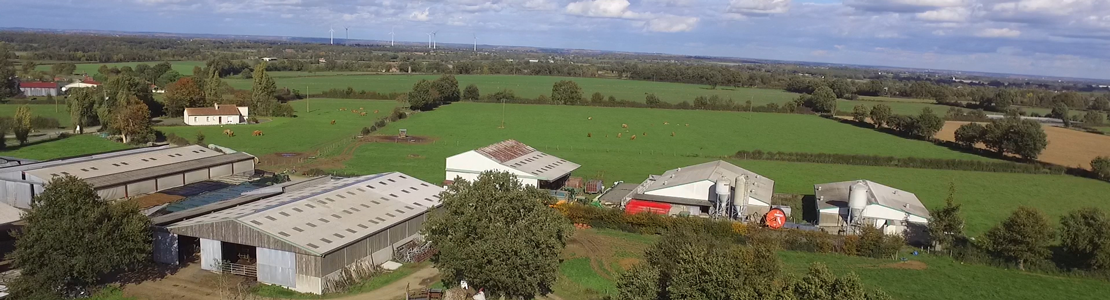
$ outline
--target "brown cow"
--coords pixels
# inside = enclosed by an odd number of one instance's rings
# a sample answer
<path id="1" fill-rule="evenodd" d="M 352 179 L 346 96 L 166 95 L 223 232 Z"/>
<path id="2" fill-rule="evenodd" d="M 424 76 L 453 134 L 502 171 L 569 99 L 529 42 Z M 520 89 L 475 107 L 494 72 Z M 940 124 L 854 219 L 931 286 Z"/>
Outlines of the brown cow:
<path id="1" fill-rule="evenodd" d="M 618 133 L 617 138 L 621 138 L 622 137 L 622 133 Z"/>
<path id="2" fill-rule="evenodd" d="M 335 120 L 331 120 L 330 124 L 333 125 L 335 125 Z"/>
<path id="3" fill-rule="evenodd" d="M 673 133 L 672 131 L 671 136 L 674 137 L 675 135 L 674 131 Z"/>
<path id="4" fill-rule="evenodd" d="M 229 129 L 225 129 L 223 133 L 229 137 L 234 137 L 234 131 L 233 131 Z"/>
<path id="5" fill-rule="evenodd" d="M 361 111 L 360 116 L 366 116 L 366 112 L 362 112 Z"/>
<path id="6" fill-rule="evenodd" d="M 635 140 L 637 136 L 636 135 L 632 135 L 630 139 L 631 140 Z"/>
<path id="7" fill-rule="evenodd" d="M 587 137 L 592 137 L 592 135 L 593 134 L 589 133 L 588 132 Z"/>
<path id="8" fill-rule="evenodd" d="M 253 131 L 253 136 L 262 136 L 264 135 L 262 131 L 258 130 L 254 130 L 256 131 Z"/>
<path id="9" fill-rule="evenodd" d="M 374 110 L 373 114 L 374 113 L 375 114 L 379 113 L 379 110 Z"/>
<path id="10" fill-rule="evenodd" d="M 628 125 L 626 124 L 622 124 L 622 128 L 628 128 Z"/>

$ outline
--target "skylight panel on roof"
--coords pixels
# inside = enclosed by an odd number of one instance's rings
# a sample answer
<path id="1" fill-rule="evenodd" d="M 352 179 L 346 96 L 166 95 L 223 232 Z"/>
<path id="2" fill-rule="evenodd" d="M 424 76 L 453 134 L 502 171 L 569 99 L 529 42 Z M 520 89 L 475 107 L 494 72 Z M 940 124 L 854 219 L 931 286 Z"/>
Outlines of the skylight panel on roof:
<path id="1" fill-rule="evenodd" d="M 331 222 L 323 218 L 322 218 L 317 219 L 323 223 L 329 223 Z"/>
<path id="2" fill-rule="evenodd" d="M 326 238 L 320 238 L 320 240 L 326 243 L 330 243 L 328 244 L 332 243 L 332 241 Z"/>
<path id="3" fill-rule="evenodd" d="M 292 229 L 298 232 L 303 232 L 304 230 L 298 227 L 292 227 Z"/>
<path id="4" fill-rule="evenodd" d="M 410 206 L 403 206 L 406 208 L 410 210 L 413 210 L 416 209 Z"/>
<path id="5" fill-rule="evenodd" d="M 318 226 L 310 222 L 307 222 L 306 225 L 310 226 L 308 227 L 312 227 L 314 228 Z"/>
<path id="6" fill-rule="evenodd" d="M 356 225 L 364 229 L 368 229 L 369 227 L 363 224 L 360 224 Z"/>
<path id="7" fill-rule="evenodd" d="M 347 230 L 346 228 L 346 231 L 353 234 L 357 233 L 358 232 L 352 229 L 348 228 Z"/>
<path id="8" fill-rule="evenodd" d="M 391 213 L 386 213 L 385 215 L 392 218 L 395 217 L 397 217 Z"/>
<path id="9" fill-rule="evenodd" d="M 320 247 L 316 245 L 311 243 L 307 243 L 306 245 L 310 247 L 316 249 Z"/>
<path id="10" fill-rule="evenodd" d="M 397 198 L 400 197 L 395 194 L 389 194 L 389 196 L 396 198 Z"/>
<path id="11" fill-rule="evenodd" d="M 358 212 L 362 211 L 354 207 L 352 207 L 348 209 L 356 212 Z"/>
<path id="12" fill-rule="evenodd" d="M 346 193 L 350 195 L 355 195 L 357 194 L 352 191 L 347 191 Z"/>
<path id="13" fill-rule="evenodd" d="M 404 211 L 399 209 L 395 209 L 396 212 L 403 214 L 406 212 Z"/>
<path id="14" fill-rule="evenodd" d="M 383 218 L 379 217 L 375 217 L 375 219 L 381 222 L 385 222 L 386 220 Z"/>
<path id="15" fill-rule="evenodd" d="M 277 219 L 271 216 L 266 216 L 265 218 L 271 221 L 276 221 Z"/>
<path id="16" fill-rule="evenodd" d="M 264 224 L 256 220 L 254 220 L 250 221 L 250 222 L 256 225 L 260 225 Z"/>
<path id="17" fill-rule="evenodd" d="M 335 233 L 332 235 L 338 238 L 345 238 L 345 236 L 338 233 Z"/>
<path id="18" fill-rule="evenodd" d="M 287 217 L 291 216 L 291 215 L 283 211 L 278 213 L 281 215 Z"/>
<path id="19" fill-rule="evenodd" d="M 341 219 L 342 217 L 340 215 L 336 214 L 331 214 L 331 216 L 337 219 Z"/>
<path id="20" fill-rule="evenodd" d="M 304 211 L 299 208 L 295 207 L 291 209 L 297 212 L 302 212 Z"/>
<path id="21" fill-rule="evenodd" d="M 389 180 L 387 181 L 394 182 L 395 184 L 396 181 L 394 179 L 390 178 L 386 180 Z"/>
<path id="22" fill-rule="evenodd" d="M 278 234 L 284 236 L 284 237 L 288 237 L 291 235 L 283 231 L 279 231 Z"/>

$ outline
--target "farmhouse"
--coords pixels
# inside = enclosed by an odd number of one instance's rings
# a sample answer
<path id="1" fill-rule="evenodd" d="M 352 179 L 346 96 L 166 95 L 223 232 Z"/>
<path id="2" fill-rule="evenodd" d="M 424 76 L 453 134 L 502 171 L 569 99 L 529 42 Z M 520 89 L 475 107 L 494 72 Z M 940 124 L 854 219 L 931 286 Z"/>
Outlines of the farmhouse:
<path id="1" fill-rule="evenodd" d="M 401 173 L 394 172 L 352 178 L 336 179 L 321 177 L 303 182 L 257 190 L 239 198 L 207 205 L 155 218 L 154 259 L 160 263 L 177 264 L 193 256 L 198 248 L 201 269 L 257 277 L 258 282 L 282 286 L 299 292 L 320 294 L 331 290 L 331 282 L 339 278 L 344 270 L 381 264 L 394 258 L 400 247 L 415 241 L 430 209 L 439 205 L 442 188 Z"/>
<path id="2" fill-rule="evenodd" d="M 815 185 L 814 207 L 817 211 L 818 220 L 808 220 L 829 231 L 858 226 L 872 226 L 882 230 L 888 234 L 904 235 L 910 231 L 915 231 L 928 224 L 930 216 L 927 209 L 914 194 L 867 180 L 858 180 Z"/>
<path id="3" fill-rule="evenodd" d="M 237 124 L 246 122 L 248 116 L 248 107 L 244 106 L 227 105 L 215 104 L 214 107 L 190 108 L 186 108 L 184 112 L 184 122 L 189 125 L 214 125 Z"/>
<path id="4" fill-rule="evenodd" d="M 141 195 L 219 177 L 237 174 L 254 174 L 255 157 L 245 153 L 223 153 L 200 146 L 193 145 L 181 147 L 166 146 L 135 149 L 11 166 L 0 168 L 0 202 L 22 209 L 28 209 L 33 198 L 44 191 L 44 185 L 55 176 L 71 175 L 82 179 L 93 186 L 99 195 L 107 201 Z"/>
<path id="5" fill-rule="evenodd" d="M 515 140 L 507 140 L 478 149 L 466 152 L 446 158 L 446 180 L 454 180 L 458 178 L 469 180 L 476 180 L 479 174 L 485 171 L 496 171 L 513 173 L 524 185 L 530 185 L 545 189 L 555 190 L 563 187 L 569 178 L 570 173 L 580 167 L 580 165 L 539 151 Z"/>
<path id="6" fill-rule="evenodd" d="M 726 162 L 721 160 L 669 170 L 661 175 L 652 175 L 646 180 L 624 197 L 623 207 L 630 213 L 647 212 L 674 215 L 688 215 L 701 216 L 718 213 L 723 216 L 741 219 L 751 216 L 761 216 L 771 209 L 774 190 L 774 181 L 768 178 Z"/>
<path id="7" fill-rule="evenodd" d="M 81 88 L 96 87 L 100 85 L 100 83 L 91 79 L 86 79 L 68 84 L 62 87 L 61 90 L 64 93 L 68 93 L 71 89 L 76 88 Z"/>
<path id="8" fill-rule="evenodd" d="M 54 82 L 19 82 L 19 88 L 23 95 L 28 97 L 41 96 L 58 96 L 59 92 L 58 84 Z"/>

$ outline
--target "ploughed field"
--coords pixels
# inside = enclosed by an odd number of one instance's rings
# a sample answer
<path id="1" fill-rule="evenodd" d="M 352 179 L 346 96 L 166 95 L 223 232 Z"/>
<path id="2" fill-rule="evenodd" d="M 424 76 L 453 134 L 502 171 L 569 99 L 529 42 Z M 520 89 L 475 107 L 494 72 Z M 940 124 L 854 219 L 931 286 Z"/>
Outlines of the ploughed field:
<path id="1" fill-rule="evenodd" d="M 1090 161 L 1099 156 L 1105 156 L 1110 157 L 1110 136 L 1102 135 L 1064 128 L 1051 126 L 1042 126 L 1046 134 L 1049 142 L 1046 148 L 1039 156 L 1038 160 L 1063 166 L 1090 169 Z M 970 122 L 960 122 L 948 121 L 935 137 L 942 140 L 955 141 L 955 131 L 961 126 Z M 983 143 L 976 146 L 985 149 Z"/>

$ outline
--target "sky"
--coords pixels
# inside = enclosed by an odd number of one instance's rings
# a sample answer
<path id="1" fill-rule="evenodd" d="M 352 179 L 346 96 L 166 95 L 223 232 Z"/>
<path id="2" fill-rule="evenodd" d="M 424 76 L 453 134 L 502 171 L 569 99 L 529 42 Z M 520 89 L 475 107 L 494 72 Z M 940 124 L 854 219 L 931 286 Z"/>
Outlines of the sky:
<path id="1" fill-rule="evenodd" d="M 352 39 L 389 40 L 391 29 L 397 41 L 426 42 L 428 32 L 437 31 L 436 42 L 472 44 L 476 35 L 479 44 L 606 50 L 769 59 L 1109 79 L 1110 61 L 1110 0 L 92 0 L 70 1 L 46 0 L 0 0 L 0 27 L 12 27 L 315 37 L 328 37 L 330 27 L 336 29 L 336 37 L 342 37 L 346 26 Z"/>

